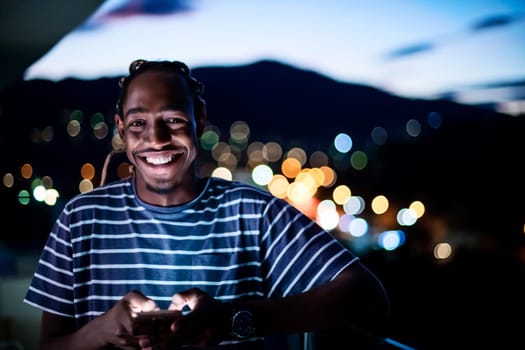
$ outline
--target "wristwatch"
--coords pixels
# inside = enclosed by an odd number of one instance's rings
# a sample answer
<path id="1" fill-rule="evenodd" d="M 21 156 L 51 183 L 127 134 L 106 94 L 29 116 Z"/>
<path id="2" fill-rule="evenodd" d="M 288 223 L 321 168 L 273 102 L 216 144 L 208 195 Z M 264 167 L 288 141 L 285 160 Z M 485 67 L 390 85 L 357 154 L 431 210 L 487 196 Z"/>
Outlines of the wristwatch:
<path id="1" fill-rule="evenodd" d="M 255 326 L 254 317 L 252 312 L 246 309 L 239 309 L 233 311 L 231 321 L 231 335 L 236 339 L 245 339 L 253 336 L 255 330 Z"/>

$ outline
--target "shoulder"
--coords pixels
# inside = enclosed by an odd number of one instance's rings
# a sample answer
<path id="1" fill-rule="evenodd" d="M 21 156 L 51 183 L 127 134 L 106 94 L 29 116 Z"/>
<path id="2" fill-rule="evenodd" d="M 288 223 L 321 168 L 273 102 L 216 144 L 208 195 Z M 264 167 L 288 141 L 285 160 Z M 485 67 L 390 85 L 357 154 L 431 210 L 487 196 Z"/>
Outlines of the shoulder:
<path id="1" fill-rule="evenodd" d="M 69 200 L 66 205 L 66 208 L 71 208 L 80 206 L 95 202 L 100 203 L 115 201 L 120 201 L 126 198 L 134 197 L 131 180 L 129 178 L 109 183 L 103 186 L 95 188 L 90 191 L 81 193 L 76 195 Z"/>
<path id="2" fill-rule="evenodd" d="M 251 198 L 265 200 L 271 200 L 275 198 L 273 195 L 266 190 L 244 182 L 227 180 L 221 178 L 211 177 L 210 176 L 206 190 L 209 195 L 217 196 L 218 195 L 231 198 Z"/>
<path id="3" fill-rule="evenodd" d="M 295 215 L 291 213 L 297 210 L 283 199 L 276 197 L 266 190 L 257 186 L 238 181 L 225 180 L 220 178 L 209 178 L 206 188 L 201 199 L 200 204 L 210 207 L 222 207 L 245 212 L 258 213 L 262 215 L 266 215 L 270 213 L 277 215 L 282 215 L 282 212 L 289 212 L 289 215 Z"/>

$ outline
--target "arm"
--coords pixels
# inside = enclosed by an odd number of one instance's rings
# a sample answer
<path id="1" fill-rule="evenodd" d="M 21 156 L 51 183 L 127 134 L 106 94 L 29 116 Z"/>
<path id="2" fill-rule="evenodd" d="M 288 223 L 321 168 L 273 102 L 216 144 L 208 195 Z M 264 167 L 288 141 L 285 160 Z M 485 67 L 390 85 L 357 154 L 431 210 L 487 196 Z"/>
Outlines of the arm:
<path id="1" fill-rule="evenodd" d="M 136 349 L 138 346 L 138 339 L 132 335 L 132 312 L 147 311 L 158 309 L 154 302 L 137 292 L 130 292 L 115 304 L 110 310 L 89 322 L 77 331 L 74 318 L 61 316 L 44 311 L 42 317 L 39 346 L 39 350 L 56 349 L 71 349 L 82 350 L 101 349 L 112 345 L 122 349 Z"/>
<path id="2" fill-rule="evenodd" d="M 385 321 L 390 309 L 388 297 L 380 281 L 360 262 L 356 262 L 345 269 L 332 281 L 303 293 L 284 298 L 256 301 L 248 305 L 253 311 L 256 322 L 256 334 L 264 335 L 278 333 L 284 333 L 305 332 L 332 329 L 340 327 L 355 327 L 367 329 L 376 327 Z"/>
<path id="3" fill-rule="evenodd" d="M 98 321 L 94 320 L 79 330 L 75 332 L 75 321 L 73 318 L 61 316 L 44 311 L 42 314 L 40 335 L 39 344 L 39 349 L 42 350 L 63 348 L 66 349 L 101 349 L 106 343 L 99 337 L 88 336 L 91 334 L 90 330 Z"/>
<path id="4" fill-rule="evenodd" d="M 241 305 L 250 309 L 254 315 L 255 323 L 255 335 L 267 335 L 317 331 L 348 327 L 375 331 L 386 319 L 390 308 L 388 298 L 382 285 L 375 275 L 358 261 L 349 266 L 332 281 L 303 293 L 283 298 L 266 299 L 247 302 Z M 179 344 L 204 345 L 217 344 L 220 340 L 229 338 L 231 319 L 234 305 L 230 303 L 222 303 L 196 288 L 173 295 L 171 308 L 181 310 L 186 304 L 193 311 L 172 324 L 172 331 Z M 145 349 L 151 343 L 140 343 Z"/>

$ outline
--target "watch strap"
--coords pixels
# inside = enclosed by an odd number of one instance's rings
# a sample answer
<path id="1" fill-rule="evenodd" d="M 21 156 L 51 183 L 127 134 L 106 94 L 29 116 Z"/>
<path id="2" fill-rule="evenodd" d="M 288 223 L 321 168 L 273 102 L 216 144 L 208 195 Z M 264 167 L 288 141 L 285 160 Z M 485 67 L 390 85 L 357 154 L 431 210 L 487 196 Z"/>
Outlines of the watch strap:
<path id="1" fill-rule="evenodd" d="M 250 337 L 254 335 L 255 329 L 255 321 L 254 316 L 252 312 L 249 308 L 238 308 L 234 307 L 231 316 L 231 330 L 230 335 L 235 339 L 245 339 Z"/>

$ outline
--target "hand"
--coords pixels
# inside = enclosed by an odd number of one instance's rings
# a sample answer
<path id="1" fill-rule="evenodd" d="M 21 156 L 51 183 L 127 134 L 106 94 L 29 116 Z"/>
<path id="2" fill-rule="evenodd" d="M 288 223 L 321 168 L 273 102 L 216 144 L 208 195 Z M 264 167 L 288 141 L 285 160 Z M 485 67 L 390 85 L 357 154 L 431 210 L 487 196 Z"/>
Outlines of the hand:
<path id="1" fill-rule="evenodd" d="M 207 346 L 216 345 L 228 337 L 230 326 L 230 319 L 231 309 L 230 305 L 219 301 L 210 296 L 198 288 L 194 288 L 174 294 L 169 309 L 183 311 L 187 306 L 192 311 L 181 317 L 172 323 L 169 334 L 162 334 L 146 336 L 140 338 L 140 345 L 142 350 L 163 349 L 167 349 L 174 346 Z"/>
<path id="2" fill-rule="evenodd" d="M 146 311 L 155 311 L 159 309 L 155 302 L 137 291 L 131 291 L 121 299 L 108 311 L 91 322 L 91 326 L 96 328 L 94 334 L 106 345 L 111 345 L 125 350 L 137 349 L 139 345 L 139 339 L 132 334 L 132 320 L 135 313 Z"/>
<path id="3" fill-rule="evenodd" d="M 163 329 L 168 332 L 170 331 L 171 325 L 177 318 L 182 317 L 182 312 L 175 310 L 158 310 L 160 311 L 145 312 L 141 312 L 136 314 L 133 318 L 133 334 L 140 335 L 147 335 L 158 332 Z"/>

